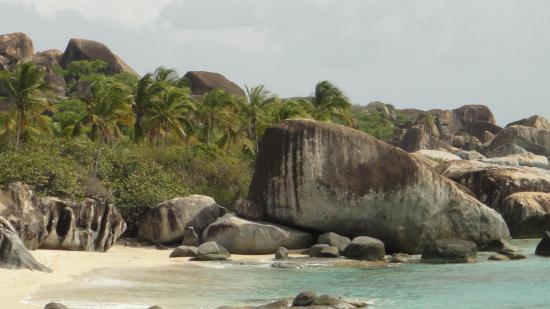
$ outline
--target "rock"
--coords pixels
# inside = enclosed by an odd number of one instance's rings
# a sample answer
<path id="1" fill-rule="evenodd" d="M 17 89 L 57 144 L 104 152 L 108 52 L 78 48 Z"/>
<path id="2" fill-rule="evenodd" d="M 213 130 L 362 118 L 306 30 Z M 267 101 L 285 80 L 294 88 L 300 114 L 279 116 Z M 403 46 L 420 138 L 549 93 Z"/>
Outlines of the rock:
<path id="1" fill-rule="evenodd" d="M 409 256 L 405 254 L 403 254 L 397 253 L 392 255 L 389 261 L 391 263 L 407 263 L 410 261 L 408 260 Z"/>
<path id="2" fill-rule="evenodd" d="M 127 73 L 132 75 L 139 76 L 139 74 L 135 71 L 116 55 L 105 45 L 99 42 L 84 39 L 72 38 L 67 45 L 60 63 L 63 68 L 66 69 L 72 61 L 93 60 L 101 60 L 108 64 L 108 66 L 105 73 L 112 75 L 122 73 Z"/>
<path id="3" fill-rule="evenodd" d="M 427 158 L 434 161 L 439 162 L 437 163 L 455 160 L 462 160 L 460 157 L 454 154 L 445 151 L 435 150 L 420 150 L 413 153 L 415 155 Z"/>
<path id="4" fill-rule="evenodd" d="M 5 216 L 14 225 L 26 247 L 32 250 L 39 248 L 44 249 L 52 249 L 86 251 L 107 251 L 125 231 L 126 224 L 116 207 L 107 203 L 91 199 L 87 199 L 79 203 L 52 197 L 37 197 L 28 186 L 21 183 L 11 183 L 4 191 L 0 191 L 0 215 Z"/>
<path id="5" fill-rule="evenodd" d="M 318 237 L 317 244 L 326 244 L 330 246 L 334 246 L 338 247 L 340 253 L 342 253 L 349 244 L 351 242 L 350 238 L 343 236 L 337 234 L 332 232 L 328 232 L 323 234 Z"/>
<path id="6" fill-rule="evenodd" d="M 37 53 L 37 54 L 30 55 L 23 58 L 18 61 L 18 63 L 33 63 L 36 67 L 44 70 L 45 72 L 50 74 L 55 73 L 55 67 L 60 65 L 56 58 L 54 56 L 47 54 L 41 54 Z"/>
<path id="7" fill-rule="evenodd" d="M 499 157 L 487 158 L 479 160 L 481 162 L 506 166 L 512 166 L 519 167 L 523 166 L 530 167 L 535 167 L 543 169 L 550 169 L 550 165 L 547 157 L 543 156 L 533 155 L 510 155 L 505 157 Z"/>
<path id="8" fill-rule="evenodd" d="M 228 259 L 229 258 L 227 255 L 221 254 L 206 254 L 204 255 L 199 255 L 190 259 L 190 261 L 224 261 Z"/>
<path id="9" fill-rule="evenodd" d="M 361 260 L 382 260 L 385 255 L 385 247 L 383 242 L 377 239 L 369 237 L 364 236 L 360 236 L 353 239 L 351 243 L 347 246 L 343 253 L 346 258 Z"/>
<path id="10" fill-rule="evenodd" d="M 357 130 L 338 125 L 307 120 L 288 120 L 267 129 L 262 139 L 250 191 L 250 200 L 264 206 L 265 214 L 272 220 L 293 226 L 354 236 L 369 235 L 383 241 L 391 252 L 421 253 L 426 244 L 438 238 L 459 238 L 470 239 L 481 245 L 497 239 L 510 237 L 507 227 L 501 216 L 461 190 L 455 183 L 439 175 L 410 154 L 375 139 Z"/>
<path id="11" fill-rule="evenodd" d="M 275 253 L 275 259 L 279 260 L 282 259 L 288 259 L 288 255 L 289 253 L 288 249 L 284 248 L 285 247 L 279 247 Z"/>
<path id="12" fill-rule="evenodd" d="M 285 300 L 280 300 L 269 304 L 255 307 L 255 309 L 288 309 L 289 303 L 288 305 L 288 300 L 284 299 Z"/>
<path id="13" fill-rule="evenodd" d="M 187 227 L 185 230 L 182 242 L 182 245 L 187 246 L 191 246 L 198 247 L 200 243 L 200 239 L 193 227 Z"/>
<path id="14" fill-rule="evenodd" d="M 219 217 L 225 213 L 225 209 L 218 205 L 211 197 L 200 195 L 192 195 L 185 197 L 181 197 L 165 201 L 153 208 L 147 211 L 141 219 L 138 229 L 139 236 L 154 243 L 164 244 L 181 240 L 185 234 L 187 227 L 193 227 L 196 233 L 200 234 L 207 226 L 215 221 Z"/>
<path id="15" fill-rule="evenodd" d="M 239 198 L 236 202 L 234 206 L 235 207 L 235 211 L 240 217 L 251 220 L 262 220 L 264 216 L 264 208 L 252 201 L 244 199 Z"/>
<path id="16" fill-rule="evenodd" d="M 238 97 L 245 97 L 246 95 L 244 91 L 237 85 L 228 79 L 224 76 L 218 73 L 201 71 L 188 71 L 184 77 L 188 79 L 190 83 L 191 90 L 193 95 L 203 95 L 209 92 L 214 89 L 221 89 L 228 93 L 232 94 Z"/>
<path id="17" fill-rule="evenodd" d="M 17 32 L 8 34 L 0 35 L 0 56 L 4 57 L 11 62 L 15 63 L 21 59 L 27 56 L 34 54 L 34 48 L 33 43 L 30 37 L 24 33 Z"/>
<path id="18" fill-rule="evenodd" d="M 513 246 L 511 243 L 504 239 L 498 239 L 500 240 L 495 240 L 486 245 L 486 246 L 482 247 L 482 251 L 509 251 L 514 252 L 518 250 L 517 247 Z"/>
<path id="19" fill-rule="evenodd" d="M 534 238 L 541 237 L 550 227 L 550 193 L 538 192 L 520 192 L 509 195 L 504 201 L 503 205 L 499 210 L 508 224 L 512 236 L 518 238 Z"/>
<path id="20" fill-rule="evenodd" d="M 55 59 L 59 65 L 61 62 L 61 60 L 63 56 L 63 51 L 56 49 L 51 49 L 47 50 L 35 53 L 38 55 L 44 56 Z"/>
<path id="21" fill-rule="evenodd" d="M 340 257 L 340 252 L 338 247 L 334 246 L 327 246 L 329 247 L 321 248 L 321 249 L 319 253 L 319 257 L 326 258 L 336 258 Z"/>
<path id="22" fill-rule="evenodd" d="M 314 240 L 310 234 L 279 225 L 265 222 L 255 222 L 240 218 L 230 214 L 226 214 L 207 227 L 202 234 L 201 239 L 203 242 L 210 241 L 214 241 L 227 249 L 232 253 L 239 254 L 272 254 L 280 247 L 284 247 L 290 249 L 301 249 L 309 247 Z"/>
<path id="23" fill-rule="evenodd" d="M 517 125 L 536 128 L 537 129 L 546 130 L 550 130 L 550 124 L 544 117 L 537 115 L 530 116 L 532 117 L 522 119 L 518 121 L 513 122 L 507 125 L 506 127 Z"/>
<path id="24" fill-rule="evenodd" d="M 530 153 L 523 148 L 517 145 L 510 143 L 503 143 L 499 145 L 491 147 L 489 143 L 489 146 L 483 149 L 485 155 L 490 158 L 497 157 L 504 157 L 512 155 L 529 155 Z"/>
<path id="25" fill-rule="evenodd" d="M 311 306 L 315 301 L 317 297 L 316 293 L 311 292 L 307 291 L 299 294 L 295 297 L 292 303 L 292 307 L 301 306 Z"/>
<path id="26" fill-rule="evenodd" d="M 500 254 L 496 253 L 498 254 L 494 254 L 490 256 L 489 256 L 488 260 L 499 261 L 505 261 L 510 260 L 510 258 L 504 255 Z"/>
<path id="27" fill-rule="evenodd" d="M 421 261 L 425 263 L 472 263 L 477 261 L 477 249 L 476 244 L 470 241 L 455 239 L 443 239 L 441 240 L 437 240 L 432 244 L 428 245 L 422 255 Z"/>
<path id="28" fill-rule="evenodd" d="M 460 134 L 465 134 L 472 137 L 475 137 L 484 143 L 489 142 L 496 134 L 500 133 L 503 129 L 494 123 L 485 121 L 480 121 L 478 122 L 470 123 L 463 126 L 457 133 Z"/>
<path id="29" fill-rule="evenodd" d="M 537 246 L 535 252 L 536 255 L 543 256 L 550 256 L 550 232 L 548 231 L 546 231 L 542 239 Z"/>
<path id="30" fill-rule="evenodd" d="M 148 309 L 162 309 L 162 307 L 158 306 L 154 305 L 156 306 L 149 307 Z"/>
<path id="31" fill-rule="evenodd" d="M 462 150 L 455 153 L 457 156 L 464 160 L 472 160 L 485 159 L 486 157 L 480 153 L 476 151 L 470 151 Z"/>
<path id="32" fill-rule="evenodd" d="M 169 257 L 171 258 L 186 257 L 196 257 L 198 254 L 198 249 L 197 247 L 187 246 L 179 246 L 171 253 Z"/>
<path id="33" fill-rule="evenodd" d="M 507 257 L 511 260 L 516 260 L 524 259 L 528 258 L 524 255 L 518 252 L 500 251 L 496 253 Z"/>
<path id="34" fill-rule="evenodd" d="M 10 61 L 9 59 L 5 57 L 0 55 L 0 70 L 8 70 L 9 68 Z"/>
<path id="35" fill-rule="evenodd" d="M 44 308 L 45 309 L 67 309 L 69 308 L 60 303 L 50 302 L 52 303 L 48 303 Z"/>
<path id="36" fill-rule="evenodd" d="M 424 149 L 446 148 L 450 146 L 438 138 L 438 133 L 435 133 L 429 129 L 423 126 L 419 127 L 414 127 L 408 130 L 404 136 L 399 147 L 408 152 L 413 152 Z"/>
<path id="37" fill-rule="evenodd" d="M 27 269 L 47 272 L 51 272 L 50 269 L 36 261 L 24 245 L 19 237 L 17 232 L 8 220 L 3 217 L 0 217 L 0 268 L 17 269 Z"/>
<path id="38" fill-rule="evenodd" d="M 503 131 L 498 134 L 487 148 L 486 151 L 490 152 L 494 149 L 507 144 L 513 144 L 519 146 L 528 151 L 538 155 L 546 156 L 546 157 L 550 156 L 550 131 L 524 126 L 514 125 L 504 129 Z"/>
<path id="39" fill-rule="evenodd" d="M 328 244 L 316 244 L 309 248 L 308 253 L 309 256 L 312 257 L 320 257 L 320 253 L 322 249 L 330 247 Z"/>
<path id="40" fill-rule="evenodd" d="M 312 305 L 312 307 L 319 306 L 327 306 L 324 308 L 335 308 L 342 309 L 351 308 L 355 308 L 355 306 L 350 305 L 350 304 L 343 300 L 343 299 L 327 295 L 321 295 L 317 297 Z"/>
<path id="41" fill-rule="evenodd" d="M 64 97 L 66 95 L 67 89 L 66 83 L 64 78 L 60 76 L 53 74 L 45 74 L 44 79 L 45 84 L 48 89 L 54 94 L 60 97 Z"/>
<path id="42" fill-rule="evenodd" d="M 299 269 L 303 268 L 299 265 L 294 263 L 288 263 L 276 262 L 270 265 L 271 268 L 283 269 L 290 270 Z"/>
<path id="43" fill-rule="evenodd" d="M 213 241 L 209 241 L 202 244 L 198 247 L 198 256 L 213 254 L 228 256 L 230 256 L 230 255 L 229 251 L 225 248 L 217 244 L 217 243 Z"/>

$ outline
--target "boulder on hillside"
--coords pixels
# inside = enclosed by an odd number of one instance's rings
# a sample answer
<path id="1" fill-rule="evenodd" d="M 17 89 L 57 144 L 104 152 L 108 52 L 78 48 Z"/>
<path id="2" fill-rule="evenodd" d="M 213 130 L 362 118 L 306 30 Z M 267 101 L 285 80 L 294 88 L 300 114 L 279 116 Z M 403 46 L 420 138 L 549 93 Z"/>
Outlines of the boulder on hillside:
<path id="1" fill-rule="evenodd" d="M 467 187 L 481 202 L 502 213 L 502 207 L 506 198 L 512 194 L 520 192 L 550 192 L 550 172 L 541 169 L 525 167 L 511 167 L 485 163 L 476 161 L 464 161 L 451 161 L 440 164 L 436 169 L 441 175 L 457 182 Z"/>
<path id="2" fill-rule="evenodd" d="M 477 122 L 467 124 L 462 127 L 457 133 L 464 134 L 478 138 L 481 142 L 487 142 L 488 136 L 493 136 L 493 137 L 502 131 L 502 128 L 494 123 L 489 122 L 485 121 Z"/>
<path id="3" fill-rule="evenodd" d="M 456 109 L 450 110 L 440 110 L 438 109 L 427 111 L 434 119 L 442 139 L 448 143 L 450 143 L 455 134 L 464 129 L 468 132 L 475 133 L 470 135 L 478 137 L 477 131 L 490 125 L 496 125 L 495 117 L 487 106 L 483 105 L 465 105 Z M 494 128 L 490 128 L 491 131 Z"/>
<path id="4" fill-rule="evenodd" d="M 60 63 L 62 67 L 66 69 L 70 63 L 74 61 L 91 60 L 100 60 L 106 62 L 108 66 L 105 73 L 110 74 L 126 73 L 138 76 L 140 75 L 135 71 L 116 55 L 105 45 L 99 42 L 84 39 L 72 38 L 67 45 Z"/>
<path id="5" fill-rule="evenodd" d="M 200 235 L 205 228 L 219 217 L 225 214 L 226 210 L 215 202 L 211 197 L 200 195 L 193 195 L 189 196 L 176 198 L 162 202 L 158 205 L 148 210 L 141 219 L 138 228 L 138 236 L 156 244 L 164 244 L 182 240 L 188 227 L 193 227 L 195 232 Z"/>
<path id="6" fill-rule="evenodd" d="M 380 239 L 390 252 L 420 253 L 427 244 L 437 239 L 454 237 L 472 240 L 481 245 L 495 239 L 510 238 L 505 222 L 500 215 L 465 193 L 453 182 L 437 174 L 414 157 L 402 150 L 393 147 L 357 130 L 338 125 L 307 120 L 288 120 L 267 129 L 261 143 L 250 191 L 250 199 L 265 207 L 265 214 L 273 220 L 288 225 L 354 236 L 367 235 Z"/>
<path id="7" fill-rule="evenodd" d="M 522 119 L 518 121 L 513 122 L 507 125 L 506 127 L 517 125 L 536 128 L 537 129 L 546 130 L 550 130 L 550 124 L 544 117 L 537 115 L 530 116 L 532 117 Z"/>
<path id="8" fill-rule="evenodd" d="M 255 222 L 240 218 L 231 214 L 228 214 L 218 219 L 207 227 L 202 234 L 201 238 L 202 242 L 213 241 L 235 254 L 272 254 L 280 247 L 284 247 L 288 249 L 301 249 L 309 247 L 314 239 L 310 234 L 279 225 L 265 222 Z"/>
<path id="9" fill-rule="evenodd" d="M 545 231 L 550 230 L 550 193 L 540 192 L 520 192 L 512 194 L 505 199 L 501 209 L 501 213 L 508 224 L 512 236 L 516 238 L 536 238 L 544 235 Z"/>
<path id="10" fill-rule="evenodd" d="M 496 136 L 491 143 L 485 150 L 485 152 L 490 152 L 497 148 L 507 144 L 513 144 L 521 147 L 524 149 L 537 155 L 550 156 L 550 131 L 546 130 L 543 130 L 531 127 L 517 125 L 513 125 L 506 128 Z"/>
<path id="11" fill-rule="evenodd" d="M 191 90 L 193 95 L 203 95 L 209 92 L 214 89 L 221 89 L 225 91 L 238 97 L 245 97 L 245 92 L 237 85 L 228 79 L 224 76 L 218 73 L 202 71 L 188 71 L 184 77 L 188 79 L 190 83 Z"/>
<path id="12" fill-rule="evenodd" d="M 438 133 L 435 133 L 429 129 L 424 126 L 414 127 L 408 130 L 404 136 L 399 147 L 403 149 L 408 152 L 413 152 L 424 149 L 450 148 L 448 147 L 450 146 L 439 138 Z"/>
<path id="13" fill-rule="evenodd" d="M 427 246 L 422 255 L 421 261 L 425 263 L 433 263 L 437 264 L 446 263 L 472 263 L 477 261 L 477 248 L 474 242 L 457 239 L 440 239 L 442 240 L 437 240 L 433 243 Z"/>
<path id="14" fill-rule="evenodd" d="M 116 207 L 104 202 L 87 199 L 79 203 L 52 197 L 40 197 L 34 194 L 29 186 L 19 183 L 11 183 L 4 191 L 0 191 L 0 214 L 8 219 L 14 226 L 26 247 L 31 250 L 40 249 L 53 249 L 87 251 L 106 251 L 113 245 L 126 229 L 126 224 Z"/>
<path id="15" fill-rule="evenodd" d="M 550 255 L 550 232 L 546 231 L 542 239 L 539 243 L 536 248 L 535 254 L 540 256 L 544 256 L 549 257 Z"/>
<path id="16" fill-rule="evenodd" d="M 20 239 L 17 232 L 8 220 L 0 216 L 0 268 L 16 269 L 20 269 L 24 268 L 32 270 L 51 272 L 48 268 L 36 261 Z"/>
<path id="17" fill-rule="evenodd" d="M 0 56 L 4 57 L 10 61 L 10 63 L 15 63 L 21 59 L 27 56 L 34 54 L 34 48 L 33 43 L 30 37 L 24 33 L 18 32 L 8 34 L 0 35 Z"/>

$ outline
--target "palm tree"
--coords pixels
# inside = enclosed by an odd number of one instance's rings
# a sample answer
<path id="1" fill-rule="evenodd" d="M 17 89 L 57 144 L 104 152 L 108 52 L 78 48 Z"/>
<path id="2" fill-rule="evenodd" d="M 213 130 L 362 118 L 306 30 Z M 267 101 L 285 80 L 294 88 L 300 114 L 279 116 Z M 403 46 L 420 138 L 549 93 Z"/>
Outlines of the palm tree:
<path id="1" fill-rule="evenodd" d="M 191 130 L 192 126 L 189 120 L 189 115 L 196 108 L 190 98 L 190 92 L 188 88 L 181 88 L 170 86 L 161 90 L 153 99 L 151 107 L 146 116 L 146 124 L 148 125 L 150 134 L 156 131 L 157 142 L 157 146 L 160 146 L 161 135 L 165 136 L 171 131 L 175 132 L 182 139 L 188 136 L 185 129 Z"/>
<path id="2" fill-rule="evenodd" d="M 91 128 L 90 137 L 97 141 L 96 156 L 93 166 L 93 176 L 96 177 L 98 172 L 100 160 L 102 144 L 111 142 L 116 138 L 122 136 L 121 126 L 126 125 L 131 125 L 133 120 L 131 109 L 131 96 L 130 91 L 126 85 L 117 82 L 110 78 L 105 77 L 95 80 L 91 85 L 92 96 L 88 98 L 82 98 L 86 106 L 86 112 L 85 116 L 81 118 L 75 126 L 73 133 L 77 136 L 82 125 L 89 125 Z"/>
<path id="3" fill-rule="evenodd" d="M 133 101 L 132 108 L 135 115 L 134 126 L 134 143 L 139 144 L 143 141 L 144 137 L 144 118 L 146 114 L 150 109 L 152 104 L 151 103 L 154 94 L 157 93 L 157 87 L 154 81 L 152 74 L 148 73 L 143 76 L 138 82 L 133 92 Z"/>
<path id="4" fill-rule="evenodd" d="M 322 81 L 316 84 L 314 96 L 309 99 L 309 107 L 311 116 L 315 119 L 321 121 L 339 121 L 347 125 L 352 125 L 352 118 L 349 113 L 352 105 L 349 100 L 341 90 L 328 81 Z"/>
<path id="5" fill-rule="evenodd" d="M 249 133 L 250 139 L 255 143 L 255 152 L 258 152 L 260 131 L 259 128 L 261 123 L 266 121 L 266 117 L 269 107 L 278 101 L 277 97 L 271 94 L 263 85 L 260 85 L 255 87 L 249 88 L 245 85 L 248 101 L 241 107 L 244 113 L 250 122 Z"/>
<path id="6" fill-rule="evenodd" d="M 291 99 L 277 104 L 273 110 L 271 116 L 273 122 L 278 123 L 283 121 L 287 119 L 300 118 L 311 118 L 309 111 L 311 106 L 309 102 L 302 99 Z"/>
<path id="7" fill-rule="evenodd" d="M 200 123 L 202 127 L 202 139 L 205 143 L 210 144 L 215 142 L 216 134 L 216 130 L 221 126 L 227 127 L 227 124 L 236 120 L 237 98 L 221 89 L 214 89 L 206 94 L 202 99 L 202 101 L 197 106 L 197 119 Z"/>
<path id="8" fill-rule="evenodd" d="M 20 148 L 21 138 L 26 132 L 32 122 L 37 122 L 40 128 L 47 130 L 47 117 L 42 113 L 47 110 L 54 110 L 50 102 L 45 98 L 41 97 L 41 90 L 45 89 L 44 78 L 44 73 L 31 63 L 25 63 L 16 65 L 16 72 L 4 72 L 0 77 L 0 99 L 8 104 L 8 118 L 6 121 L 6 132 L 9 131 L 10 124 L 15 117 L 16 134 L 15 141 L 16 150 Z"/>

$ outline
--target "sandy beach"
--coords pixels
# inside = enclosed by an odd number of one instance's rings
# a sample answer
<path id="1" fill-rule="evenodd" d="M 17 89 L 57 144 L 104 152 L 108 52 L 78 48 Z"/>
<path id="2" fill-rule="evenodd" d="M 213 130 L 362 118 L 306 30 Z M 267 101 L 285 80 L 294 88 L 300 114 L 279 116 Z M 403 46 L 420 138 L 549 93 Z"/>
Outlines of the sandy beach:
<path id="1" fill-rule="evenodd" d="M 140 248 L 126 247 L 117 245 L 112 247 L 109 251 L 104 253 L 94 252 L 61 251 L 51 250 L 37 250 L 32 252 L 33 256 L 40 262 L 52 269 L 53 273 L 48 273 L 26 270 L 14 270 L 0 269 L 0 292 L 2 308 L 18 309 L 29 308 L 40 308 L 21 302 L 28 296 L 41 287 L 69 282 L 76 277 L 100 268 L 158 267 L 183 263 L 189 263 L 187 258 L 169 259 L 170 250 L 158 250 L 151 248 Z M 265 260 L 271 259 L 273 255 L 244 256 L 232 255 L 232 260 L 240 261 Z"/>

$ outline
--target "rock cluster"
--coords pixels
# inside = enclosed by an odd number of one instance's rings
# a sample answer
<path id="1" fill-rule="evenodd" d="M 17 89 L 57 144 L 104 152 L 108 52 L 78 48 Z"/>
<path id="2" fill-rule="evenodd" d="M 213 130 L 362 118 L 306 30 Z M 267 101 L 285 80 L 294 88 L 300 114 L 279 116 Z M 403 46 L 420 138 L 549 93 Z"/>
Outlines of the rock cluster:
<path id="1" fill-rule="evenodd" d="M 315 293 L 307 291 L 299 294 L 291 301 L 284 299 L 265 305 L 253 307 L 246 307 L 224 306 L 216 308 L 218 309 L 283 309 L 294 308 L 331 309 L 343 309 L 366 308 L 370 305 L 364 301 L 345 300 L 344 298 L 324 294 L 320 295 L 316 295 Z"/>

